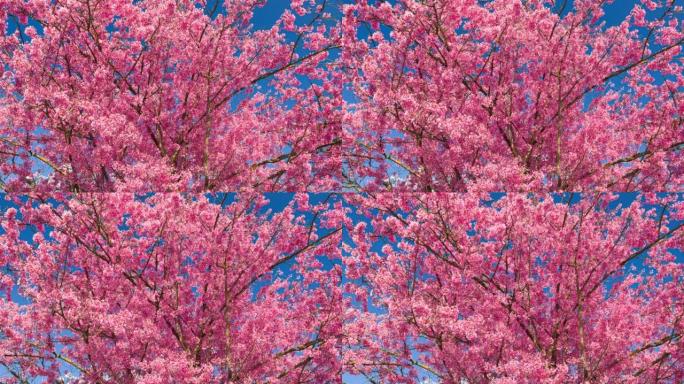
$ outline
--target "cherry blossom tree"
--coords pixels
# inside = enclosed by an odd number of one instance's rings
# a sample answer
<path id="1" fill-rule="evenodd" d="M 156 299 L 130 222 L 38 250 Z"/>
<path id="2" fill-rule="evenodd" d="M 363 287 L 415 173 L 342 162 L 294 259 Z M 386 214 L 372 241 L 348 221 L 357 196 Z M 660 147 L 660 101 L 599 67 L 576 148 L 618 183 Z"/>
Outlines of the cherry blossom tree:
<path id="1" fill-rule="evenodd" d="M 139 195 L 118 193 L 70 195 L 58 201 L 36 196 L 15 200 L 20 209 L 8 208 L 2 218 L 2 299 L 0 307 L 1 364 L 20 382 L 27 380 L 59 381 L 69 369 L 81 382 L 294 382 L 341 382 L 344 373 L 367 376 L 371 382 L 412 383 L 427 377 L 442 383 L 515 382 L 679 382 L 684 376 L 681 342 L 684 282 L 682 196 L 677 194 L 639 195 L 633 202 L 625 195 L 508 195 L 493 198 L 488 194 L 382 194 L 315 197 L 299 194 L 282 210 L 269 213 L 264 196 L 256 194 L 203 196 L 174 194 Z"/>
<path id="2" fill-rule="evenodd" d="M 20 25 L 2 39 L 2 155 L 2 174 L 7 189 L 18 191 L 170 191 L 234 190 L 251 186 L 263 190 L 401 189 L 419 191 L 508 190 L 665 190 L 681 187 L 682 107 L 682 6 L 673 0 L 644 0 L 618 25 L 606 25 L 604 14 L 610 1 L 491 0 L 356 2 L 295 1 L 270 29 L 258 29 L 249 24 L 264 1 L 60 1 L 0 2 L 2 23 Z"/>
<path id="3" fill-rule="evenodd" d="M 0 62 L 5 70 L 0 82 L 0 171 L 5 189 L 17 192 L 40 191 L 96 192 L 101 191 L 168 191 L 237 190 L 248 186 L 263 190 L 331 190 L 338 170 L 340 91 L 333 72 L 325 70 L 329 54 L 337 45 L 338 30 L 332 17 L 335 10 L 324 2 L 295 1 L 270 28 L 261 30 L 252 26 L 253 15 L 266 1 L 192 1 L 12 0 L 0 2 L 0 30 L 13 23 L 12 33 L 1 37 Z"/>
<path id="4" fill-rule="evenodd" d="M 537 191 L 605 189 L 615 191 L 640 190 L 679 190 L 684 185 L 681 150 L 684 142 L 682 90 L 684 86 L 682 4 L 674 0 L 639 0 L 627 17 L 615 25 L 607 25 L 605 12 L 615 12 L 626 3 L 601 0 L 566 1 L 562 0 L 401 0 L 372 2 L 359 1 L 345 9 L 343 61 L 355 99 L 348 104 L 345 115 L 343 170 L 347 186 L 364 190 L 455 191 Z"/>
<path id="5" fill-rule="evenodd" d="M 10 206 L 0 214 L 0 381 L 11 383 L 339 383 L 352 374 L 373 383 L 678 383 L 684 381 L 684 195 L 684 99 L 684 7 L 679 0 L 633 0 L 621 21 L 610 13 L 626 2 L 597 0 L 0 0 L 0 185 Z M 278 7 L 272 22 L 263 23 L 258 14 Z M 271 200 L 288 199 L 283 208 Z"/>
<path id="6" fill-rule="evenodd" d="M 36 382 L 59 383 L 66 369 L 80 379 L 76 382 L 125 383 L 242 383 L 263 382 L 322 383 L 339 381 L 341 367 L 337 344 L 341 336 L 341 298 L 338 247 L 341 236 L 341 218 L 331 196 L 315 204 L 304 194 L 278 212 L 264 211 L 269 207 L 263 195 L 240 195 L 235 202 L 225 204 L 228 194 L 205 197 L 161 194 L 143 198 L 123 193 L 109 194 L 81 194 L 57 204 L 37 197 L 21 203 L 20 209 L 11 208 L 3 212 L 0 263 L 3 267 L 0 308 L 0 365 L 19 383 Z M 21 234 L 30 226 L 36 231 L 31 239 L 24 239 Z"/>
<path id="7" fill-rule="evenodd" d="M 643 196 L 627 206 L 616 207 L 615 197 L 601 195 L 578 198 L 571 195 L 541 198 L 515 194 L 487 203 L 473 195 L 435 194 L 400 195 L 383 194 L 356 203 L 367 216 L 353 227 L 345 261 L 347 277 L 353 282 L 344 289 L 355 297 L 347 308 L 356 307 L 355 322 L 348 323 L 347 332 L 355 346 L 348 351 L 346 365 L 376 382 L 413 383 L 423 376 L 445 383 L 505 383 L 534 382 L 557 383 L 594 382 L 675 383 L 684 380 L 684 357 L 681 338 L 684 331 L 684 266 L 682 258 L 684 226 L 681 195 Z"/>

